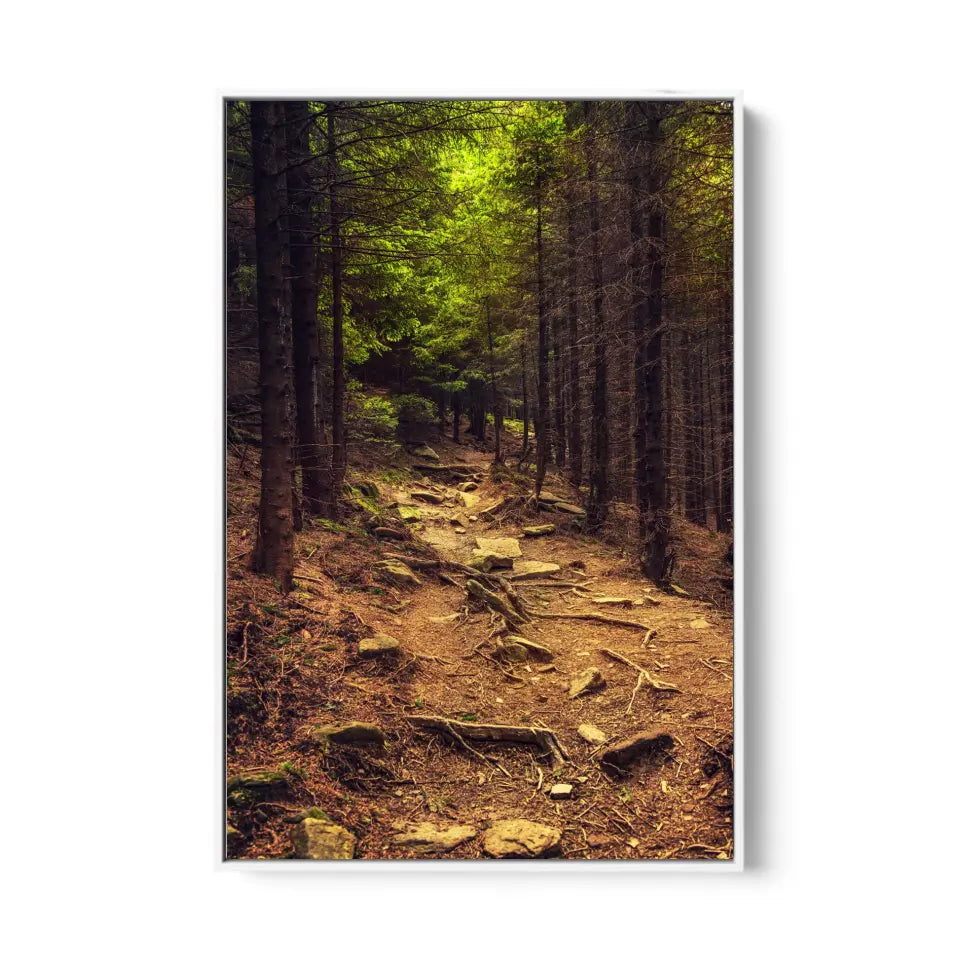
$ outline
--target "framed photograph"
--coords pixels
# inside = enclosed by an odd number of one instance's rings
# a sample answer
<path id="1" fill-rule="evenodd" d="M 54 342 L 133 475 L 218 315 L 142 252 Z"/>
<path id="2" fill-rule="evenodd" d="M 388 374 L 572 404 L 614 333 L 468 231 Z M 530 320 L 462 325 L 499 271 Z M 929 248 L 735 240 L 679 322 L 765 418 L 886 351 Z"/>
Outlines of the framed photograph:
<path id="1" fill-rule="evenodd" d="M 739 94 L 675 92 L 592 99 L 426 99 L 226 96 L 223 103 L 224 508 L 223 860 L 233 865 L 392 867 L 460 862 L 731 870 L 743 867 L 742 658 L 742 107 Z"/>

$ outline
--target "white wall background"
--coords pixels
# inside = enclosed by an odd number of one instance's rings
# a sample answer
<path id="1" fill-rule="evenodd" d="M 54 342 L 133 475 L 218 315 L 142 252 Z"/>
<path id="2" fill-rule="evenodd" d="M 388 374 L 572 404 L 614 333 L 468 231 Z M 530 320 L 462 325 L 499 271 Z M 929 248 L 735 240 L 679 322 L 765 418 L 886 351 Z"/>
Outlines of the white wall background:
<path id="1" fill-rule="evenodd" d="M 325 956 L 594 957 L 944 956 L 956 842 L 957 545 L 958 151 L 954 11 L 929 0 L 902 6 L 853 2 L 628 4 L 402 3 L 112 3 L 92 1 L 8 8 L 3 46 L 2 205 L 5 448 L 3 662 L 4 804 L 5 939 L 15 957 Z M 748 742 L 748 871 L 741 876 L 483 875 L 244 875 L 217 869 L 220 455 L 219 92 L 617 95 L 658 88 L 744 89 L 747 117 Z"/>

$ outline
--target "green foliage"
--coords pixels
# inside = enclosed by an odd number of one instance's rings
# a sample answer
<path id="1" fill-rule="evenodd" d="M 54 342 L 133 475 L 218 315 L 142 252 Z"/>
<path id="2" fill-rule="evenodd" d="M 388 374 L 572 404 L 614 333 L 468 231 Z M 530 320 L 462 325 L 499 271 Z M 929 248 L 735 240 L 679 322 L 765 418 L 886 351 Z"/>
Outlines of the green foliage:
<path id="1" fill-rule="evenodd" d="M 408 441 L 427 439 L 438 418 L 437 406 L 434 402 L 422 396 L 414 394 L 404 394 L 391 398 L 396 413 L 398 426 L 398 436 L 402 439 Z"/>
<path id="2" fill-rule="evenodd" d="M 250 300 L 254 297 L 256 288 L 256 265 L 239 265 L 234 272 L 233 279 L 234 284 L 237 290 L 244 299 Z"/>
<path id="3" fill-rule="evenodd" d="M 348 433 L 352 441 L 370 442 L 388 446 L 397 446 L 395 441 L 398 423 L 397 412 L 392 402 L 386 398 L 365 393 L 358 382 L 351 380 L 347 386 L 346 421 Z"/>

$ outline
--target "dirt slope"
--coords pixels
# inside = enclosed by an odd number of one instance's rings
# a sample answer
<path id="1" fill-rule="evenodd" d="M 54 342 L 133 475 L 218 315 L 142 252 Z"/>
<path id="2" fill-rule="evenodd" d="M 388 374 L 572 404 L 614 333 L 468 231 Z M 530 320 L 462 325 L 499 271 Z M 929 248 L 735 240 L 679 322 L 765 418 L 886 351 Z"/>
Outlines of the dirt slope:
<path id="1" fill-rule="evenodd" d="M 422 855 L 390 840 L 417 823 L 472 825 L 479 835 L 436 857 L 483 857 L 482 831 L 490 821 L 520 817 L 555 827 L 562 835 L 562 856 L 570 858 L 727 858 L 732 856 L 732 620 L 714 604 L 658 590 L 628 566 L 613 547 L 578 533 L 577 518 L 518 507 L 483 520 L 481 512 L 516 490 L 511 480 L 493 482 L 488 454 L 438 445 L 443 460 L 467 464 L 481 480 L 464 505 L 455 481 L 392 469 L 374 476 L 383 519 L 393 502 L 418 509 L 420 522 L 390 525 L 408 531 L 412 541 L 379 540 L 360 525 L 312 525 L 298 537 L 298 591 L 287 598 L 244 568 L 255 522 L 256 489 L 254 467 L 230 471 L 228 533 L 228 774 L 267 770 L 277 773 L 277 788 L 229 808 L 232 857 L 289 857 L 291 821 L 312 806 L 354 833 L 360 858 L 398 858 Z M 478 537 L 518 537 L 523 559 L 557 563 L 556 585 L 513 583 L 534 620 L 522 627 L 523 636 L 552 650 L 553 660 L 500 661 L 494 657 L 496 618 L 468 603 L 459 571 L 417 570 L 421 586 L 393 586 L 377 576 L 372 565 L 388 553 L 419 558 L 429 553 L 463 564 L 470 559 Z M 422 715 L 552 729 L 570 760 L 555 771 L 536 746 L 461 742 L 413 727 L 408 718 Z M 578 726 L 592 723 L 612 740 L 654 728 L 671 734 L 674 745 L 616 770 L 600 765 L 599 748 L 580 737 Z M 313 735 L 316 726 L 351 721 L 374 722 L 385 734 L 384 746 L 326 744 Z M 358 657 L 358 640 L 382 632 L 400 641 L 400 655 L 368 660 Z M 590 667 L 600 670 L 605 686 L 570 700 L 570 679 Z M 538 619 L 537 614 L 596 613 L 637 623 L 637 628 L 579 619 Z M 522 536 L 522 525 L 555 523 L 556 534 L 533 538 Z M 555 782 L 573 786 L 572 797 L 553 800 L 547 793 Z M 424 503 L 412 495 L 424 490 L 445 498 L 441 504 Z M 597 597 L 623 597 L 631 606 L 595 604 Z M 611 652 L 646 670 L 658 690 Z M 555 477 L 550 490 L 572 497 Z M 465 532 L 457 533 L 450 517 L 461 518 Z"/>

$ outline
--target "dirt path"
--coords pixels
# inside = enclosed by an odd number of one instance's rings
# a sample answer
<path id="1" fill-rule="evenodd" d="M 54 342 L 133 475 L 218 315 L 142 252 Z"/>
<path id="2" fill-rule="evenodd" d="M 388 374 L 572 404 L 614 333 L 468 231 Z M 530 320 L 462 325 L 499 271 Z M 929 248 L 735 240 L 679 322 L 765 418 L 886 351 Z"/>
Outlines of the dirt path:
<path id="1" fill-rule="evenodd" d="M 732 624 L 730 616 L 699 600 L 663 593 L 630 569 L 615 550 L 578 532 L 577 519 L 553 512 L 522 518 L 480 520 L 481 512 L 506 492 L 488 477 L 488 456 L 457 452 L 482 478 L 476 490 L 459 491 L 454 480 L 380 483 L 380 501 L 414 507 L 421 514 L 411 531 L 448 560 L 467 564 L 480 537 L 517 537 L 523 558 L 558 564 L 560 572 L 540 583 L 513 582 L 535 620 L 522 628 L 523 636 L 552 650 L 553 660 L 495 661 L 490 611 L 470 609 L 461 584 L 446 583 L 428 571 L 420 573 L 421 586 L 351 591 L 348 604 L 360 634 L 387 633 L 401 642 L 401 660 L 363 661 L 346 651 L 338 685 L 328 684 L 309 713 L 316 724 L 360 720 L 379 724 L 388 738 L 380 753 L 344 747 L 305 767 L 301 753 L 296 761 L 307 783 L 319 778 L 310 795 L 330 814 L 332 806 L 360 836 L 357 856 L 397 858 L 423 855 L 391 842 L 393 836 L 419 824 L 484 826 L 488 821 L 522 817 L 560 830 L 564 858 L 727 858 L 732 856 L 732 783 L 728 763 L 732 734 Z M 554 771 L 537 748 L 519 744 L 458 743 L 411 726 L 409 716 L 433 715 L 470 722 L 546 727 L 554 731 L 570 761 Z M 621 776 L 598 764 L 599 749 L 578 734 L 581 724 L 592 724 L 613 740 L 656 728 L 672 735 L 673 746 L 627 766 Z M 605 685 L 574 699 L 569 698 L 570 680 L 590 668 L 600 671 Z M 319 581 L 330 575 L 335 553 L 328 546 L 319 563 L 316 547 L 299 569 Z M 644 625 L 637 629 L 578 619 L 536 619 L 541 614 L 598 613 Z M 374 555 L 361 560 L 367 573 L 377 555 L 410 552 L 410 544 L 382 542 Z M 455 858 L 483 856 L 478 838 L 440 855 Z M 556 534 L 524 538 L 520 524 L 556 524 Z M 262 855 L 282 855 L 285 838 L 275 830 Z M 645 669 L 661 690 L 646 682 L 637 687 L 638 671 L 609 652 Z M 320 774 L 338 780 L 353 796 L 328 791 Z M 553 784 L 570 784 L 573 794 L 561 800 L 549 797 Z M 413 495 L 425 489 L 445 498 L 441 504 L 424 503 Z M 597 597 L 624 597 L 625 605 L 597 605 Z M 315 598 L 302 606 L 320 609 Z M 579 586 L 545 585 L 550 580 Z"/>

